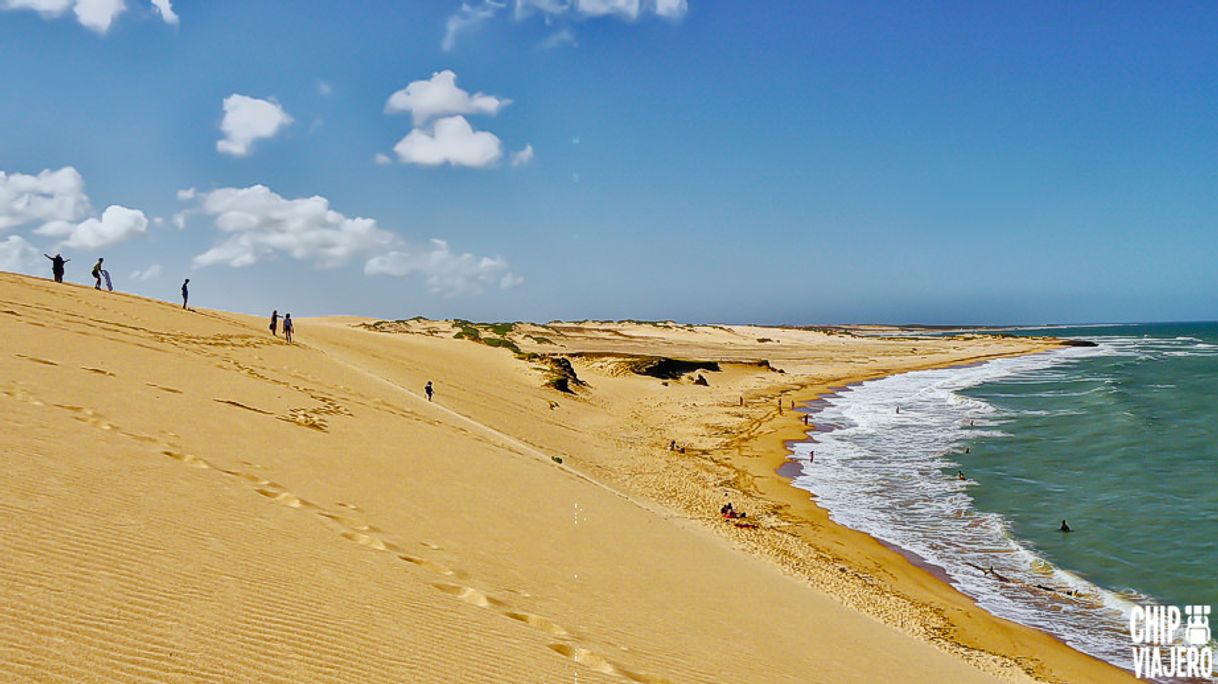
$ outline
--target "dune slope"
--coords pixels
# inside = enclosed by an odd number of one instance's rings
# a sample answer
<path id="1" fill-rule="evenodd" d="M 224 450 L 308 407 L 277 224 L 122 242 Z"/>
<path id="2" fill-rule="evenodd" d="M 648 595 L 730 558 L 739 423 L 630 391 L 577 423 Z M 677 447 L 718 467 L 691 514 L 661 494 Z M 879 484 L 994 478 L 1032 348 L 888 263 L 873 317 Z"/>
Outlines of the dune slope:
<path id="1" fill-rule="evenodd" d="M 271 337 L 261 319 L 212 311 L 185 311 L 168 303 L 0 273 L 0 650 L 0 670 L 15 679 L 75 681 L 769 681 L 979 681 L 1027 676 L 1009 668 L 988 671 L 853 609 L 654 497 L 627 486 L 630 472 L 612 473 L 615 447 L 602 439 L 617 395 L 658 386 L 653 378 L 603 376 L 603 393 L 571 398 L 544 386 L 545 372 L 505 351 L 444 336 L 387 334 L 353 326 L 348 319 L 300 321 L 296 346 Z M 427 379 L 437 382 L 436 402 L 428 402 L 420 390 Z"/>

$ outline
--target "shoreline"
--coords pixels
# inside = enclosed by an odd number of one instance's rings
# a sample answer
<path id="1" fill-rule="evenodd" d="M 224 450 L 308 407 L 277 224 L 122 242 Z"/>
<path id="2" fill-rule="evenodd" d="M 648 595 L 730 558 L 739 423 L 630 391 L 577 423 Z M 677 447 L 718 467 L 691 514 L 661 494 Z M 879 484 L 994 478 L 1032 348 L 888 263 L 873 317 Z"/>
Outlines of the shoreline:
<path id="1" fill-rule="evenodd" d="M 1025 673 L 1041 681 L 1107 681 L 1132 676 L 1128 671 L 1069 646 L 1054 634 L 991 614 L 953 584 L 944 569 L 909 551 L 832 520 L 828 509 L 821 507 L 812 493 L 793 486 L 790 471 L 791 444 L 815 440 L 814 433 L 800 418 L 808 408 L 847 387 L 874 380 L 917 371 L 972 366 L 1003 358 L 1051 352 L 1062 347 L 1056 345 L 1032 351 L 996 354 L 960 362 L 913 366 L 891 372 L 869 373 L 817 383 L 810 383 L 778 392 L 777 396 L 797 404 L 796 411 L 773 412 L 768 431 L 740 444 L 762 456 L 760 468 L 756 459 L 740 459 L 735 465 L 751 475 L 762 495 L 805 524 L 799 532 L 807 536 L 814 532 L 822 546 L 826 541 L 843 552 L 843 562 L 857 570 L 880 572 L 895 590 L 941 617 L 944 624 L 934 626 L 932 642 L 975 663 L 974 655 L 994 656 L 1018 664 Z M 1010 648 L 1020 643 L 1035 644 L 1035 648 Z M 1022 655 L 1030 652 L 1037 654 L 1035 660 Z"/>

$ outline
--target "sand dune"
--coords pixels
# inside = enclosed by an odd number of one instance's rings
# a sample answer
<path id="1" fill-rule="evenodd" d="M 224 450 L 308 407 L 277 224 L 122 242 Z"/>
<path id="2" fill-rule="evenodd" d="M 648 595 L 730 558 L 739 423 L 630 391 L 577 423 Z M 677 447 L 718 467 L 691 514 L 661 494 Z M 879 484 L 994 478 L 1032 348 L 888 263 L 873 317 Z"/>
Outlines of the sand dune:
<path id="1" fill-rule="evenodd" d="M 298 321 L 296 346 L 271 337 L 261 320 L 0 273 L 0 618 L 0 671 L 5 679 L 49 681 L 287 681 L 754 682 L 863 681 L 1112 680 L 1123 675 L 1036 632 L 989 617 L 962 597 L 868 539 L 835 526 L 774 474 L 784 438 L 799 434 L 793 414 L 778 415 L 777 401 L 808 398 L 825 385 L 870 375 L 1031 350 L 1044 343 L 1003 340 L 885 340 L 807 331 L 601 323 L 521 327 L 484 337 L 507 340 L 522 353 L 452 336 L 461 325 L 420 321 L 368 328 L 350 317 Z M 662 380 L 630 371 L 640 356 L 715 361 L 720 370 Z M 756 514 L 758 529 L 729 527 L 714 514 L 725 493 Z M 571 395 L 552 388 L 552 362 L 529 354 L 562 354 L 583 383 Z M 437 387 L 434 403 L 421 393 L 428 379 Z"/>

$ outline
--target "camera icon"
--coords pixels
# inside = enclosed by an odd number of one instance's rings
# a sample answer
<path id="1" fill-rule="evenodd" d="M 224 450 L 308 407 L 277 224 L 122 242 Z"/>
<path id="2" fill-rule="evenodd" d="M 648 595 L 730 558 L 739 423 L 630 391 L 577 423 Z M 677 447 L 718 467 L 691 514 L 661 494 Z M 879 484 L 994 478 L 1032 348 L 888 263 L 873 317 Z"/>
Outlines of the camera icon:
<path id="1" fill-rule="evenodd" d="M 1209 623 L 1209 616 L 1211 612 L 1211 605 L 1190 605 L 1185 607 L 1185 611 L 1187 618 L 1185 626 L 1185 641 L 1190 645 L 1199 647 L 1207 645 L 1213 637 Z"/>

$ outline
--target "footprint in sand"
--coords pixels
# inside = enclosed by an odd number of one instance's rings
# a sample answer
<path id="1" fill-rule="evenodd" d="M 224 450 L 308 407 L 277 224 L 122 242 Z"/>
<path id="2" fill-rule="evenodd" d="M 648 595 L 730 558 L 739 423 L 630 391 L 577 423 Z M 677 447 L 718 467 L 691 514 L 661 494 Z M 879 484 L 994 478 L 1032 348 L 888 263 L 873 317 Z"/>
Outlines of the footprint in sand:
<path id="1" fill-rule="evenodd" d="M 426 559 L 406 554 L 400 554 L 396 557 L 403 561 L 424 568 L 441 575 L 448 576 L 464 576 L 465 573 L 453 570 L 442 565 Z"/>
<path id="2" fill-rule="evenodd" d="M 110 377 L 116 377 L 114 373 L 103 369 L 90 367 L 81 367 L 81 369 L 90 372 Z"/>
<path id="3" fill-rule="evenodd" d="M 233 400 L 225 399 L 213 399 L 213 401 L 243 409 L 249 411 L 264 415 L 275 415 L 271 412 L 256 408 Z"/>
<path id="4" fill-rule="evenodd" d="M 58 363 L 50 360 L 29 356 L 18 353 L 13 356 L 26 360 L 43 365 L 54 366 L 58 366 Z"/>
<path id="5" fill-rule="evenodd" d="M 170 450 L 163 450 L 162 454 L 192 467 L 203 469 L 211 469 L 212 465 L 205 460 L 194 455 Z"/>
<path id="6" fill-rule="evenodd" d="M 508 618 L 522 622 L 553 636 L 560 637 L 567 637 L 571 634 L 559 625 L 546 618 L 536 615 L 520 612 L 507 612 L 503 614 Z"/>
<path id="7" fill-rule="evenodd" d="M 445 593 L 452 595 L 461 600 L 481 608 L 486 608 L 491 606 L 502 607 L 508 605 L 503 601 L 488 595 L 483 592 L 472 587 L 442 583 L 434 583 L 433 587 Z"/>

